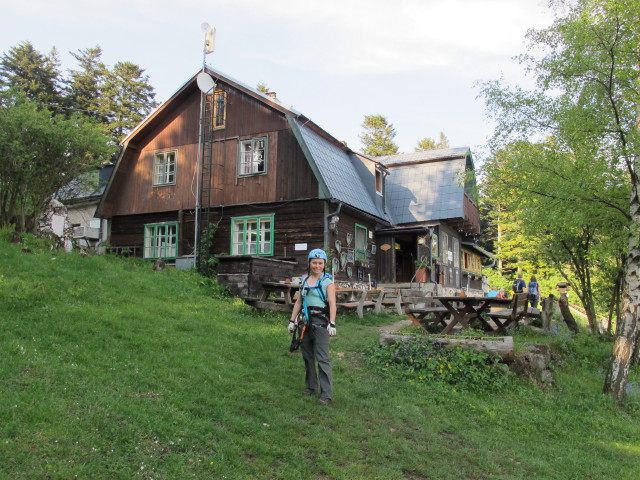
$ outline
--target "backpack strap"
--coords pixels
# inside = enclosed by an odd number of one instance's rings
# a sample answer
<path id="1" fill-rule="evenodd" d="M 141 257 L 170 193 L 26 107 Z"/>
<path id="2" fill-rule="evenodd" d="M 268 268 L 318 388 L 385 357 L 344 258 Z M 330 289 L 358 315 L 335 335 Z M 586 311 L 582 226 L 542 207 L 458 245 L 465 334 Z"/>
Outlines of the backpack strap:
<path id="1" fill-rule="evenodd" d="M 319 279 L 317 283 L 314 287 L 309 286 L 306 288 L 317 290 L 318 294 L 323 302 L 325 303 L 325 306 L 327 306 L 327 296 L 325 290 L 324 280 L 328 278 L 330 279 L 332 278 L 329 273 L 325 272 L 323 276 Z M 306 300 L 306 296 L 301 293 L 304 315 L 305 313 L 305 321 L 309 318 L 307 304 Z M 306 283 L 307 285 L 308 276 L 306 276 L 301 287 L 300 291 L 302 292 Z"/>

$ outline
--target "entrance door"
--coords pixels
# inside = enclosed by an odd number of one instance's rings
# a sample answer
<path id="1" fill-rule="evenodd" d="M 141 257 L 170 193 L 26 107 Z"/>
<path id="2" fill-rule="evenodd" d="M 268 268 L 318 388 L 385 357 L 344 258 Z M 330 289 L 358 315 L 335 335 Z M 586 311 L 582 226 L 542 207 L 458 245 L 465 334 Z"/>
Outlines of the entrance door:
<path id="1" fill-rule="evenodd" d="M 410 282 L 412 279 L 416 270 L 415 262 L 416 260 L 416 239 L 415 235 L 408 234 L 404 235 L 396 235 L 395 240 L 395 258 L 396 282 Z"/>

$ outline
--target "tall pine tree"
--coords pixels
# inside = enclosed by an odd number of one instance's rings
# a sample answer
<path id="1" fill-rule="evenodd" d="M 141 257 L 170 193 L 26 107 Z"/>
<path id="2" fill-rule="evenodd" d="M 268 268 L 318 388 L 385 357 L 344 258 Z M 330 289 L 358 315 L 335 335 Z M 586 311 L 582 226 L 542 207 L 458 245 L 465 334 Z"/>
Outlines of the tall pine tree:
<path id="1" fill-rule="evenodd" d="M 0 89 L 4 91 L 10 88 L 15 88 L 24 92 L 28 98 L 42 107 L 55 110 L 62 105 L 62 95 L 60 90 L 61 74 L 59 67 L 60 63 L 55 46 L 48 55 L 43 55 L 35 49 L 30 42 L 24 42 L 12 48 L 0 58 Z"/>
<path id="2" fill-rule="evenodd" d="M 108 119 L 109 127 L 109 134 L 113 140 L 118 142 L 153 110 L 157 105 L 153 88 L 149 83 L 148 75 L 144 75 L 144 70 L 130 62 L 119 62 L 106 74 L 102 95 L 102 100 L 100 106 L 100 112 Z"/>
<path id="3" fill-rule="evenodd" d="M 363 125 L 364 131 L 359 137 L 364 146 L 363 153 L 369 156 L 373 156 L 392 155 L 398 153 L 398 146 L 393 142 L 396 132 L 392 124 L 389 124 L 386 117 L 382 115 L 365 115 Z"/>

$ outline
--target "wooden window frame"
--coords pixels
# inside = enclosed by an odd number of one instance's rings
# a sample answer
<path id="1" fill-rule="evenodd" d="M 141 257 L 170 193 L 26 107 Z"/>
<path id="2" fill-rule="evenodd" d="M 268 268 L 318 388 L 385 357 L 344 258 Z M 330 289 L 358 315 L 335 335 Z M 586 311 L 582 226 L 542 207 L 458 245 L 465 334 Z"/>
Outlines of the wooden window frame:
<path id="1" fill-rule="evenodd" d="M 247 177 L 266 174 L 268 167 L 268 136 L 259 136 L 239 141 L 238 148 L 238 177 Z M 257 160 L 254 158 L 248 161 L 246 160 L 247 154 L 254 156 L 257 151 L 262 151 L 262 158 Z M 262 150 L 261 148 L 256 150 L 255 145 L 261 141 L 264 142 Z M 260 160 L 264 164 L 261 170 L 255 167 L 260 165 Z M 246 145 L 250 145 L 251 149 L 246 151 L 243 147 Z"/>
<path id="2" fill-rule="evenodd" d="M 212 126 L 213 130 L 225 129 L 226 125 L 227 97 L 227 92 L 220 90 L 215 90 L 212 96 Z M 219 103 L 219 99 L 223 100 Z"/>
<path id="3" fill-rule="evenodd" d="M 267 256 L 273 256 L 274 252 L 274 219 L 275 215 L 269 215 L 257 216 L 235 217 L 231 218 L 231 236 L 230 251 L 232 256 L 246 255 Z M 268 230 L 262 227 L 268 221 Z M 248 236 L 255 235 L 255 241 Z M 252 246 L 255 246 L 255 251 L 252 252 Z M 256 228 L 246 228 L 253 225 Z M 269 238 L 264 238 L 267 234 Z"/>
<path id="4" fill-rule="evenodd" d="M 168 186 L 176 184 L 177 170 L 177 150 L 171 150 L 169 151 L 156 152 L 154 155 L 153 166 L 152 183 L 154 187 L 157 186 Z M 170 156 L 172 160 L 168 160 Z M 172 168 L 167 168 L 169 166 Z"/>
<path id="5" fill-rule="evenodd" d="M 144 227 L 144 242 L 143 257 L 146 259 L 175 259 L 178 255 L 178 242 L 179 238 L 178 229 L 178 222 L 164 222 L 166 223 L 146 224 Z"/>
<path id="6" fill-rule="evenodd" d="M 367 254 L 368 232 L 368 228 L 362 225 L 356 223 L 354 227 L 354 261 L 367 262 Z M 360 245 L 364 248 L 359 248 L 358 241 L 358 234 L 359 228 L 363 233 L 364 245 Z"/>
<path id="7" fill-rule="evenodd" d="M 438 258 L 439 256 L 439 239 L 438 234 L 432 234 L 431 237 L 431 254 L 432 258 Z"/>
<path id="8" fill-rule="evenodd" d="M 376 194 L 383 196 L 384 184 L 384 175 L 382 171 L 378 168 L 376 168 L 375 171 L 375 186 Z"/>
<path id="9" fill-rule="evenodd" d="M 448 253 L 449 249 L 449 235 L 445 232 L 441 232 L 441 246 L 440 250 L 442 254 L 440 258 L 442 264 L 445 265 L 449 265 Z"/>

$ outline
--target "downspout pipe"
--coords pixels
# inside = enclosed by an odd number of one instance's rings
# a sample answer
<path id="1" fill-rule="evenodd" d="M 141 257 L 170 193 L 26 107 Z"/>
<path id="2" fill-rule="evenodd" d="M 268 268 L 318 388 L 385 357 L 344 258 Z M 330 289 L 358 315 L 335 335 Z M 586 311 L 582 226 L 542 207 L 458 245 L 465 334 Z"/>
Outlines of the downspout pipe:
<path id="1" fill-rule="evenodd" d="M 340 212 L 342 206 L 342 202 L 339 202 L 338 206 L 336 211 L 329 214 L 324 217 L 324 222 L 323 229 L 324 237 L 323 241 L 324 247 L 326 250 L 329 246 L 329 220 L 330 218 L 335 216 L 336 215 Z"/>

